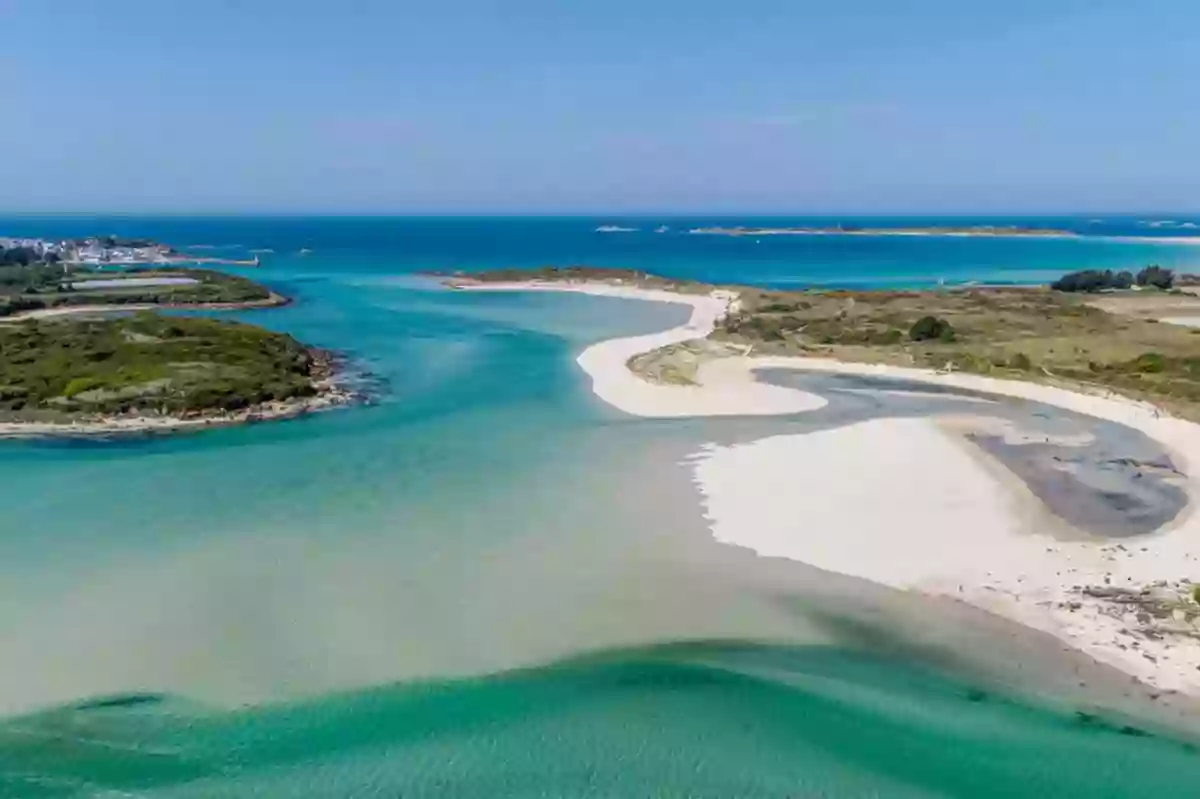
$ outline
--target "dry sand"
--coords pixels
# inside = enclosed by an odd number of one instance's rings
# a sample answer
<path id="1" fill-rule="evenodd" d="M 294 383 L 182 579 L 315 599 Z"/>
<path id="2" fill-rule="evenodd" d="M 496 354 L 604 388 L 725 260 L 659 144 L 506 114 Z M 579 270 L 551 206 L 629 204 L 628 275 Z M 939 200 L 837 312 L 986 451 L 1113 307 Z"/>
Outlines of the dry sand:
<path id="1" fill-rule="evenodd" d="M 929 419 L 879 419 L 835 430 L 773 437 L 748 444 L 707 448 L 691 460 L 715 538 L 768 556 L 786 558 L 898 588 L 955 598 L 1050 633 L 1099 660 L 1162 689 L 1200 695 L 1200 638 L 1185 635 L 1147 636 L 1140 633 L 1136 609 L 1080 594 L 1081 586 L 1141 587 L 1161 580 L 1200 579 L 1200 517 L 1193 502 L 1174 523 L 1150 535 L 1119 542 L 1054 536 L 1057 525 L 1020 481 L 999 479 L 982 454 L 969 451 L 958 433 Z M 805 358 L 727 358 L 702 364 L 693 387 L 648 384 L 627 369 L 628 358 L 666 345 L 707 335 L 721 316 L 737 306 L 734 294 L 689 295 L 589 283 L 489 285 L 491 290 L 552 290 L 690 304 L 694 310 L 689 324 L 658 334 L 610 340 L 589 347 L 577 358 L 598 396 L 623 411 L 642 416 L 761 415 L 804 412 L 825 402 L 809 393 L 754 382 L 754 369 L 781 368 L 891 377 L 1033 400 L 1137 428 L 1164 446 L 1184 474 L 1189 495 L 1200 491 L 1200 425 L 1172 417 L 1147 404 L 1111 395 L 1090 395 L 1042 385 L 962 374 Z"/>

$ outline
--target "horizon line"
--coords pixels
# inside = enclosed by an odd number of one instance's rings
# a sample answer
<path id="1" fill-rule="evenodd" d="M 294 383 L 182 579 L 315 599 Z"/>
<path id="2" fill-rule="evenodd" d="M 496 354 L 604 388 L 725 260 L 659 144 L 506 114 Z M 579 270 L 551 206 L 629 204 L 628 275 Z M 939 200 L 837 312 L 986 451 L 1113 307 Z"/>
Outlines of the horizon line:
<path id="1" fill-rule="evenodd" d="M 684 218 L 751 216 L 763 218 L 820 218 L 849 217 L 868 218 L 877 217 L 936 218 L 974 217 L 983 218 L 1091 217 L 1127 218 L 1147 216 L 1200 216 L 1200 209 L 1100 210 L 1061 209 L 985 211 L 979 210 L 932 211 L 896 210 L 789 211 L 756 209 L 691 211 L 669 210 L 584 210 L 562 211 L 533 210 L 511 211 L 483 210 L 457 211 L 374 211 L 326 209 L 316 210 L 278 210 L 266 209 L 244 210 L 220 209 L 172 210 L 20 210 L 0 208 L 0 217 L 14 217 L 169 218 L 193 217 L 304 218 L 340 217 L 429 219 L 434 218 L 541 218 L 592 219 L 607 217 L 623 219 Z"/>

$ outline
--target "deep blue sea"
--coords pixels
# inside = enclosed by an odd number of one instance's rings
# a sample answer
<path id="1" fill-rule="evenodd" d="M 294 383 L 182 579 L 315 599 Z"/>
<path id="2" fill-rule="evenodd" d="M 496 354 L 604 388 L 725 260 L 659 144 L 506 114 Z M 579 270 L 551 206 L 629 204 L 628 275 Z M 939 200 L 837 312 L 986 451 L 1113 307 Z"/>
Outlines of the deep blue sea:
<path id="1" fill-rule="evenodd" d="M 262 257 L 260 269 L 238 269 L 296 300 L 285 308 L 228 314 L 340 351 L 379 389 L 375 404 L 300 419 L 174 437 L 103 442 L 0 442 L 0 797 L 279 797 L 471 796 L 1188 797 L 1198 795 L 1200 760 L 1187 733 L 1107 702 L 1105 689 L 1078 687 L 1072 664 L 1009 629 L 1003 641 L 977 616 L 938 615 L 914 601 L 790 563 L 769 561 L 711 540 L 684 459 L 704 444 L 770 435 L 774 420 L 649 420 L 626 417 L 594 399 L 574 355 L 595 340 L 678 325 L 681 308 L 574 295 L 445 292 L 418 272 L 555 264 L 625 267 L 708 281 L 786 286 L 912 286 L 968 282 L 1040 282 L 1072 269 L 1160 266 L 1200 272 L 1199 218 L 1161 217 L 997 219 L 158 217 L 20 216 L 0 219 L 0 235 L 62 237 L 110 234 L 152 238 L 208 256 Z M 685 234 L 689 228 L 717 225 L 783 226 L 839 223 L 860 225 L 1013 224 L 1077 229 L 1077 240 L 839 236 L 734 238 Z M 598 234 L 603 224 L 637 229 Z"/>

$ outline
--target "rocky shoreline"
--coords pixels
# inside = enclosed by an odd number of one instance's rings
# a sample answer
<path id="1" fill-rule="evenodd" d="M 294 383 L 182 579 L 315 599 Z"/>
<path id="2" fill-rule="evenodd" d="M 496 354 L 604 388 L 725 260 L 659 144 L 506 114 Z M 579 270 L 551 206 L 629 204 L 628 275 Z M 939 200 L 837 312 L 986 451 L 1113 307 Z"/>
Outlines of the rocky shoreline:
<path id="1" fill-rule="evenodd" d="M 342 357 L 332 351 L 313 349 L 313 395 L 254 404 L 235 411 L 218 410 L 193 412 L 182 415 L 154 414 L 139 412 L 87 415 L 65 422 L 41 421 L 0 421 L 0 439 L 79 438 L 102 439 L 176 433 L 294 418 L 346 406 L 369 403 L 369 396 L 347 386 L 347 374 Z"/>

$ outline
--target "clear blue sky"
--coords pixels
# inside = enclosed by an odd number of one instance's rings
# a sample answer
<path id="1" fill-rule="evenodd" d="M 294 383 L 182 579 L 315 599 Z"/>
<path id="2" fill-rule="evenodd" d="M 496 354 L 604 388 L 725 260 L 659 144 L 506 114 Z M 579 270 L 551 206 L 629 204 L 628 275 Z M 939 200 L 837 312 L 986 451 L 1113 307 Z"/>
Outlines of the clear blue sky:
<path id="1" fill-rule="evenodd" d="M 0 210 L 470 212 L 669 210 L 873 211 L 1200 210 L 1200 3 L 1196 0 L 738 0 L 0 0 L 0 101 Z"/>

